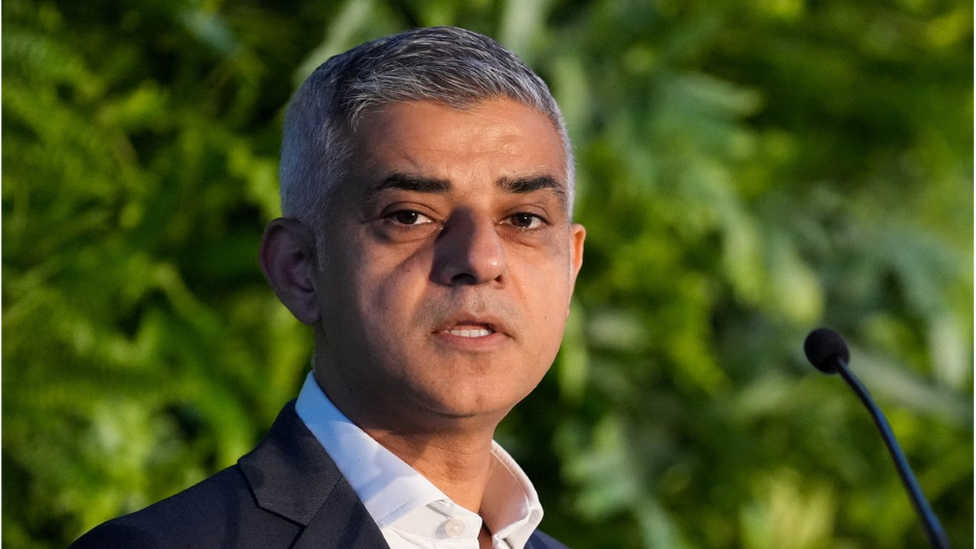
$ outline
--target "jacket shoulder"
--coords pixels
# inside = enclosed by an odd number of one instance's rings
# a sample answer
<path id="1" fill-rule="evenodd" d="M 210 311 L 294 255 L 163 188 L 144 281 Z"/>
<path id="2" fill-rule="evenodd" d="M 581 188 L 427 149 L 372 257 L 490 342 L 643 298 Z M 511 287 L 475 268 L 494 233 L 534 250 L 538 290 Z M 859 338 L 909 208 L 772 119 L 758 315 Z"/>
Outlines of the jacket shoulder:
<path id="1" fill-rule="evenodd" d="M 260 510 L 257 506 L 239 467 L 234 465 L 179 493 L 134 513 L 111 520 L 91 530 L 71 545 L 69 549 L 117 548 L 163 549 L 199 549 L 221 547 L 276 547 L 271 539 L 291 539 L 299 529 L 297 525 Z"/>
<path id="2" fill-rule="evenodd" d="M 536 530 L 529 539 L 524 549 L 569 549 L 567 546 L 545 533 L 539 530 Z"/>

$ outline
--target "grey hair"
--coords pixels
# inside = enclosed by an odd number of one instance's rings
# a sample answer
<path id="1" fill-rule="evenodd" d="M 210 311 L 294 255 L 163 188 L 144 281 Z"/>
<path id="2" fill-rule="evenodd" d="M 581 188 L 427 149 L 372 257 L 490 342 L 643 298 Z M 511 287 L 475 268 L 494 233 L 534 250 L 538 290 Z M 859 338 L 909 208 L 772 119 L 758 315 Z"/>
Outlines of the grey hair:
<path id="1" fill-rule="evenodd" d="M 279 171 L 282 212 L 285 217 L 296 219 L 320 239 L 327 209 L 337 183 L 345 176 L 352 154 L 349 137 L 366 109 L 388 104 L 419 100 L 439 102 L 463 110 L 482 100 L 506 98 L 536 110 L 548 118 L 561 137 L 565 149 L 569 211 L 572 212 L 575 168 L 572 148 L 561 112 L 545 82 L 515 55 L 490 38 L 467 30 L 451 27 L 431 27 L 411 30 L 365 43 L 326 61 L 308 77 L 292 98 L 286 113 Z"/>

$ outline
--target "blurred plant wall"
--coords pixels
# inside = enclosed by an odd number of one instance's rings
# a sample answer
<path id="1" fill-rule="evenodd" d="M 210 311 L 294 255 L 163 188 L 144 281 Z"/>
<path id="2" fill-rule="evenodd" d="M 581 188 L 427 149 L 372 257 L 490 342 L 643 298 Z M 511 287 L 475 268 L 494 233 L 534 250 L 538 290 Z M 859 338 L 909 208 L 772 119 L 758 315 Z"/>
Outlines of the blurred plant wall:
<path id="1" fill-rule="evenodd" d="M 522 55 L 550 84 L 569 121 L 578 161 L 578 219 L 588 227 L 586 256 L 563 350 L 546 381 L 502 423 L 498 436 L 536 481 L 548 513 L 542 527 L 576 548 L 915 548 L 925 540 L 869 417 L 839 378 L 818 375 L 801 356 L 806 331 L 823 323 L 844 332 L 852 345 L 852 365 L 882 404 L 955 548 L 973 547 L 973 3 L 916 0 L 596 1 L 245 0 L 43 1 L 7 0 L 2 4 L 3 548 L 59 548 L 104 519 L 143 507 L 229 465 L 253 446 L 308 372 L 311 335 L 280 306 L 261 277 L 255 256 L 264 224 L 278 214 L 276 169 L 283 108 L 293 89 L 319 62 L 360 42 L 414 26 L 453 24 L 489 34 Z"/>

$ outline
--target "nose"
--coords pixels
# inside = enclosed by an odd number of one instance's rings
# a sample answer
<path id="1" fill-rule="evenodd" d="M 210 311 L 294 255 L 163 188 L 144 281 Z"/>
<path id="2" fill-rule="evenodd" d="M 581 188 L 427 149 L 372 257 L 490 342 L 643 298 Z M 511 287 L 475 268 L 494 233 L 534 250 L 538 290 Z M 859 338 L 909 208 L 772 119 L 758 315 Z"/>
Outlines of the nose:
<path id="1" fill-rule="evenodd" d="M 437 282 L 447 285 L 473 285 L 489 283 L 496 280 L 501 281 L 507 272 L 507 265 L 504 246 L 501 237 L 496 230 L 495 223 L 490 219 L 480 219 L 468 213 L 456 213 L 444 226 L 436 241 L 433 270 L 433 277 Z"/>

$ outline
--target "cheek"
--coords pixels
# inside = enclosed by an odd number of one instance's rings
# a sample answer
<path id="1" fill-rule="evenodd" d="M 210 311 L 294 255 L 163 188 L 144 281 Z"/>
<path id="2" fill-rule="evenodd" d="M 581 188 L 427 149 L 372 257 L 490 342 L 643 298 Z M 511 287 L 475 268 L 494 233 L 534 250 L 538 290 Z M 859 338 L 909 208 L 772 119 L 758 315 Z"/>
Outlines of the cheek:
<path id="1" fill-rule="evenodd" d="M 369 319 L 370 324 L 390 326 L 401 325 L 411 321 L 417 313 L 416 308 L 426 284 L 428 270 L 424 268 L 420 261 L 406 261 L 383 264 L 376 258 L 364 258 L 362 265 L 355 277 L 357 287 L 350 293 L 355 293 L 359 310 L 364 312 Z"/>
<path id="2" fill-rule="evenodd" d="M 526 314 L 532 319 L 527 323 L 537 334 L 540 353 L 555 353 L 561 341 L 567 318 L 571 299 L 571 274 L 564 266 L 554 266 L 547 269 L 536 268 L 527 270 L 520 286 Z"/>
<path id="3" fill-rule="evenodd" d="M 564 317 L 572 294 L 573 280 L 573 272 L 569 256 L 564 249 L 554 245 L 543 254 L 524 255 L 518 259 L 523 266 L 521 270 L 523 277 L 523 291 L 532 295 L 525 296 L 549 316 L 549 311 L 556 310 L 562 311 Z"/>

